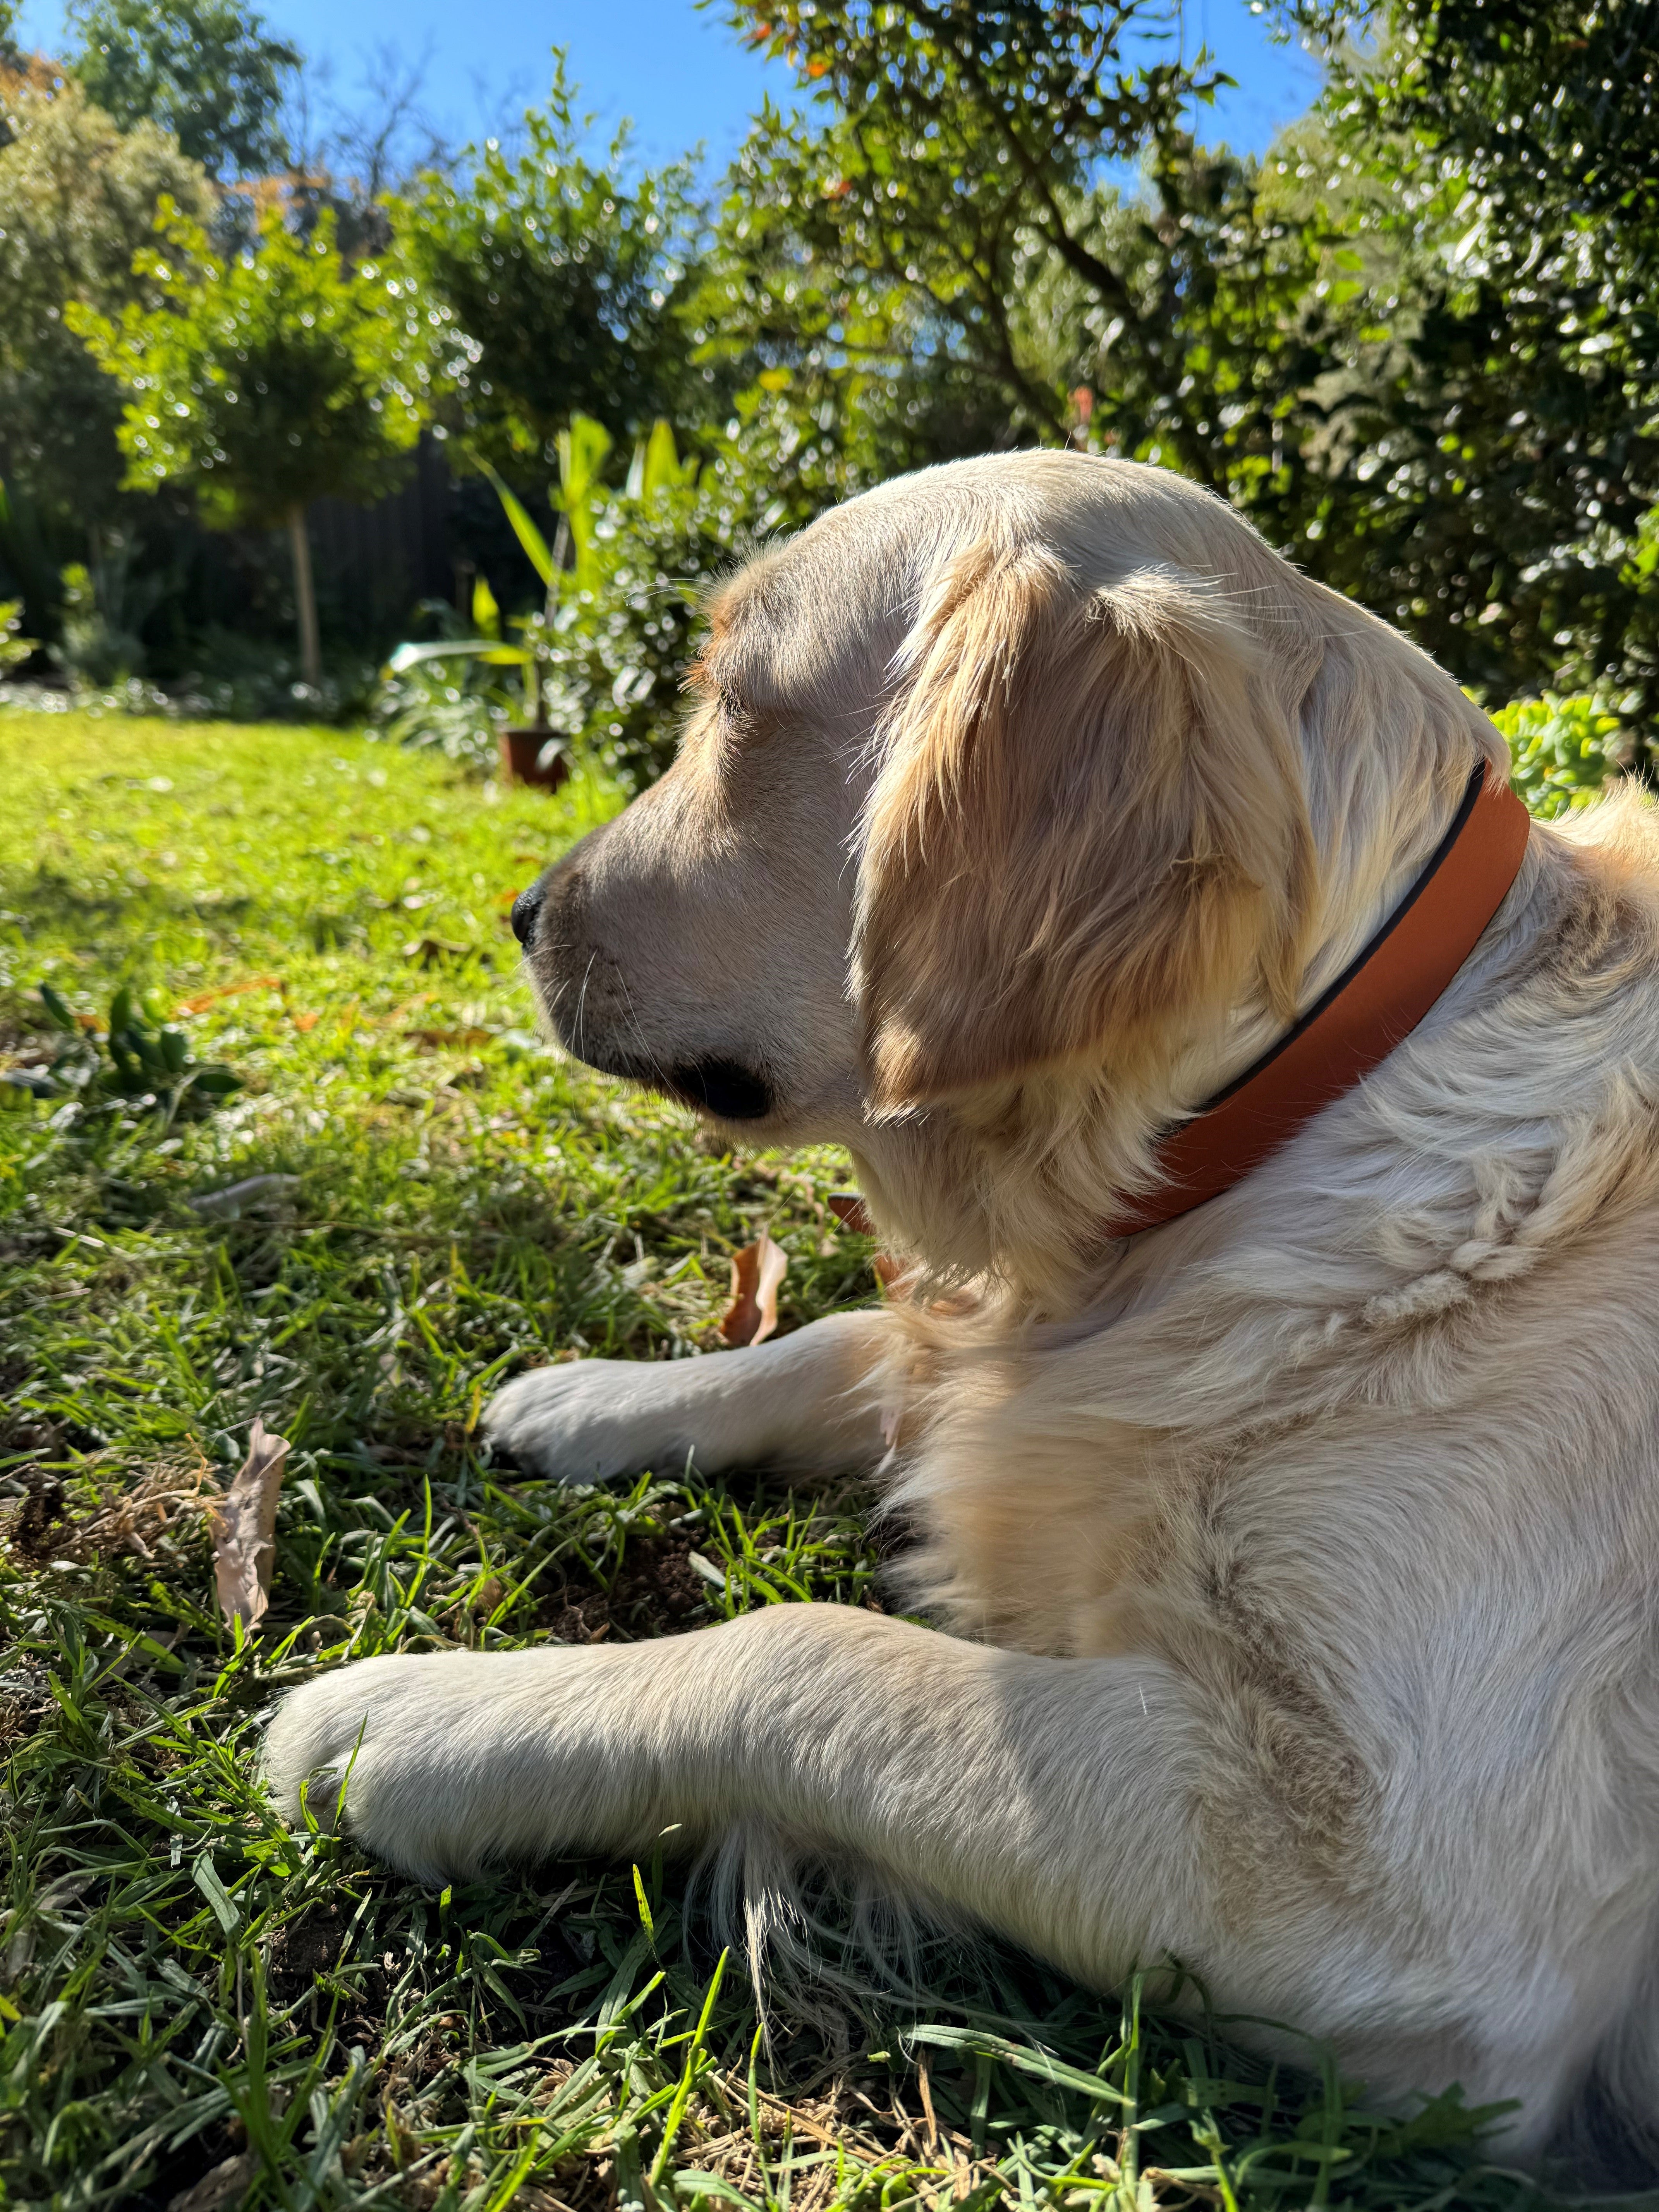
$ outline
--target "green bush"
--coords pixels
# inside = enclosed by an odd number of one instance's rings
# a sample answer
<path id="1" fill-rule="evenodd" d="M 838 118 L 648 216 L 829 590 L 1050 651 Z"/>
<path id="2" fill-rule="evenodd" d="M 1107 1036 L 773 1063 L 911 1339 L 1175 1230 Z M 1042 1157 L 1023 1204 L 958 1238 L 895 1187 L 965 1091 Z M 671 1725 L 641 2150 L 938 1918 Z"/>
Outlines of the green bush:
<path id="1" fill-rule="evenodd" d="M 375 714 L 387 733 L 407 744 L 438 747 L 454 757 L 486 758 L 500 719 L 536 723 L 538 703 L 550 733 L 563 737 L 635 791 L 655 779 L 673 758 L 683 712 L 682 687 L 702 602 L 713 581 L 756 550 L 780 525 L 805 521 L 821 502 L 806 486 L 815 462 L 772 391 L 760 387 L 738 399 L 736 414 L 704 456 L 681 456 L 665 419 L 636 443 L 625 483 L 617 487 L 601 477 L 613 443 L 598 420 L 577 413 L 557 440 L 562 481 L 544 494 L 558 532 L 550 544 L 538 518 L 542 499 L 523 503 L 485 460 L 507 519 L 545 591 L 541 609 L 503 620 L 486 586 L 475 594 L 471 635 L 447 635 L 434 641 L 401 644 L 391 656 Z"/>
<path id="2" fill-rule="evenodd" d="M 210 1112 L 240 1085 L 240 1079 L 222 1064 L 198 1062 L 185 1032 L 171 1019 L 166 1000 L 155 993 L 139 998 L 126 986 L 115 991 L 104 1029 L 77 1015 L 52 986 L 39 986 L 40 1002 L 58 1040 L 50 1066 L 7 1073 L 4 1081 L 44 1099 L 75 1102 L 83 1115 L 95 1111 L 155 1113 L 167 1123 Z"/>
<path id="3" fill-rule="evenodd" d="M 497 696 L 498 687 L 479 685 L 477 665 L 454 659 L 414 665 L 383 677 L 374 696 L 369 736 L 383 736 L 401 745 L 435 750 L 452 760 L 480 768 L 492 764 L 496 757 L 498 729 L 506 726 L 510 715 Z"/>
<path id="4" fill-rule="evenodd" d="M 725 428 L 700 440 L 701 452 L 680 459 L 666 422 L 636 446 L 627 479 L 620 489 L 595 483 L 577 510 L 562 496 L 554 503 L 571 520 L 580 550 L 571 587 L 560 592 L 550 624 L 546 697 L 550 717 L 627 785 L 637 790 L 658 776 L 673 758 L 684 710 L 683 684 L 702 606 L 711 587 L 783 530 L 797 527 L 861 485 L 817 441 L 805 434 L 789 410 L 782 377 L 739 395 Z"/>
<path id="5" fill-rule="evenodd" d="M 0 600 L 0 679 L 13 668 L 21 665 L 35 650 L 35 641 L 21 636 L 22 603 L 20 599 Z"/>
<path id="6" fill-rule="evenodd" d="M 1563 697 L 1547 692 L 1539 698 L 1516 702 L 1494 712 L 1491 718 L 1510 747 L 1513 784 L 1535 817 L 1547 821 L 1590 803 L 1609 775 L 1620 773 L 1625 765 L 1622 723 L 1603 700 L 1593 696 Z"/>
<path id="7" fill-rule="evenodd" d="M 58 657 L 76 690 L 104 690 L 120 684 L 142 670 L 145 653 L 135 625 L 121 620 L 119 587 L 116 587 L 113 611 L 108 580 L 95 577 L 85 564 L 71 563 L 62 570 L 61 584 L 64 609 L 62 641 Z"/>

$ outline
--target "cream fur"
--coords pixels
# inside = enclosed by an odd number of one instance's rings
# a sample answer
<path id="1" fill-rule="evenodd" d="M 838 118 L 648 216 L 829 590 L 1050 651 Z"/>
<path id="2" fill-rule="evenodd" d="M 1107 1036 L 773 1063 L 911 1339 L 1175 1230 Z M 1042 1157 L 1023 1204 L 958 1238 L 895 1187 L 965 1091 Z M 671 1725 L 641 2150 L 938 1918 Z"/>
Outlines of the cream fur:
<path id="1" fill-rule="evenodd" d="M 528 1464 L 581 1481 L 678 1459 L 874 1464 L 892 1418 L 891 1494 L 925 1529 L 912 1580 L 951 1634 L 831 1607 L 775 1607 L 721 1628 L 632 1648 L 374 1660 L 296 1691 L 270 1731 L 269 1768 L 280 1802 L 326 1800 L 358 1744 L 344 1818 L 370 1849 L 430 1877 L 509 1854 L 633 1847 L 672 1822 L 695 1844 L 757 1823 L 988 1923 L 1100 1986 L 1173 1954 L 1229 2009 L 1293 2021 L 1389 2097 L 1459 2081 L 1473 2100 L 1522 2099 L 1511 2148 L 1540 2150 L 1596 2082 L 1638 2126 L 1659 2087 L 1647 1992 L 1659 1963 L 1659 830 L 1633 793 L 1534 837 L 1520 878 L 1467 965 L 1410 1042 L 1227 1197 L 1125 1244 L 1093 1227 L 1149 1175 L 1155 1133 L 1249 1060 L 1346 963 L 1411 882 L 1497 733 L 1441 672 L 1385 627 L 1300 577 L 1206 494 L 1133 465 L 1042 454 L 932 471 L 849 505 L 737 580 L 714 610 L 699 708 L 672 775 L 553 872 L 531 972 L 564 1041 L 599 1065 L 647 1080 L 714 1060 L 757 1070 L 773 1103 L 749 1134 L 848 1142 L 884 1237 L 918 1262 L 908 1299 L 714 1360 L 560 1366 L 519 1376 L 489 1409 L 490 1431 Z"/>

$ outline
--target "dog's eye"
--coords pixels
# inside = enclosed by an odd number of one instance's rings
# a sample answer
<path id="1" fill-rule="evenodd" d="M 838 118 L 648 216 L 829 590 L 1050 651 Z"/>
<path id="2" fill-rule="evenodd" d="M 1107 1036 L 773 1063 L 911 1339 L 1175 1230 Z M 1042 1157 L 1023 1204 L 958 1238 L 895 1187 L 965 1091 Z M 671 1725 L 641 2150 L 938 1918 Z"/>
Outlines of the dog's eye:
<path id="1" fill-rule="evenodd" d="M 742 735 L 752 726 L 752 712 L 726 682 L 722 681 L 701 655 L 690 665 L 684 680 L 685 687 L 702 705 L 714 710 L 722 728 L 735 735 Z"/>
<path id="2" fill-rule="evenodd" d="M 741 737 L 748 733 L 753 726 L 753 711 L 727 686 L 715 686 L 708 695 L 718 717 L 720 728 L 733 737 Z"/>

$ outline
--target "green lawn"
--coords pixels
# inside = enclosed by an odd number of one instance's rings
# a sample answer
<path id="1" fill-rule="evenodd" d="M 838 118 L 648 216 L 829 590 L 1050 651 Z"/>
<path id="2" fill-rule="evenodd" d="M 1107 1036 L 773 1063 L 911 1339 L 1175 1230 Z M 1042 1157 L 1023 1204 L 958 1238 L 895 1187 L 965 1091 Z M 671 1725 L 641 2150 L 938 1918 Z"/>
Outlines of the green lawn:
<path id="1" fill-rule="evenodd" d="M 787 1598 L 879 1601 L 858 1496 L 660 1467 L 612 1491 L 569 1492 L 489 1470 L 474 1444 L 480 1403 L 520 1364 L 588 1352 L 664 1358 L 714 1348 L 731 1251 L 767 1224 L 788 1251 L 784 1326 L 874 1294 L 864 1245 L 836 1233 L 822 1198 L 846 1173 L 835 1155 L 730 1157 L 686 1117 L 563 1068 L 537 1042 L 505 917 L 513 890 L 617 799 L 589 782 L 562 796 L 501 795 L 437 762 L 331 733 L 16 714 L 0 715 L 0 1061 L 27 1081 L 0 1085 L 0 1730 L 7 1795 L 0 1972 L 0 2188 L 11 2205 L 566 2207 L 978 2205 L 1495 2207 L 1540 2202 L 1518 2179 L 1483 2164 L 1455 2100 L 1405 2124 L 1373 2119 L 1312 2052 L 1306 2077 L 1270 2076 L 1212 2037 L 1142 2019 L 1002 1952 L 934 1954 L 923 1999 L 778 2007 L 769 2047 L 735 1957 L 714 1990 L 720 1942 L 676 1866 L 568 1864 L 434 1894 L 390 1876 L 346 1844 L 282 1830 L 255 1778 L 260 1728 L 281 1688 L 349 1656 L 548 1638 L 650 1636 Z M 100 1028 L 123 984 L 242 1082 L 221 1106 L 169 1121 L 103 1085 L 38 1096 L 56 1045 L 40 986 Z M 216 1618 L 204 1503 L 240 1462 L 253 1416 L 292 1439 L 269 1616 L 252 1641 L 236 1642 Z M 253 1176 L 288 1176 L 229 1212 L 192 1204 Z"/>

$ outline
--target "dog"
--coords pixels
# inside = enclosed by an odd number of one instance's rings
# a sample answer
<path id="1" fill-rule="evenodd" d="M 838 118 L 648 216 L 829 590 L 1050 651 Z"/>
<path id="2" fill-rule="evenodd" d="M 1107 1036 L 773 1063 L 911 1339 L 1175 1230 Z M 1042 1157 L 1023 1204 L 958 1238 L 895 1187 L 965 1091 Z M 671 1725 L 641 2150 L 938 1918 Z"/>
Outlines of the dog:
<path id="1" fill-rule="evenodd" d="M 918 1535 L 908 1589 L 939 1628 L 850 1607 L 786 1605 L 644 1644 L 374 1658 L 292 1692 L 269 1732 L 268 1777 L 288 1814 L 331 1808 L 368 1850 L 429 1881 L 559 1851 L 633 1853 L 672 1826 L 678 1844 L 791 1852 L 865 1868 L 896 1893 L 997 1931 L 1097 1988 L 1176 1960 L 1221 2008 L 1322 2038 L 1384 2100 L 1457 2083 L 1476 2104 L 1516 2100 L 1505 2152 L 1535 2157 L 1592 2107 L 1639 2121 L 1659 2077 L 1659 834 L 1634 790 L 1528 831 L 1512 884 L 1415 1029 L 1218 1196 L 1134 1235 L 1116 1224 L 1159 1190 L 1161 1144 L 1293 1031 L 1408 902 L 1480 771 L 1508 777 L 1501 737 L 1451 679 L 1389 626 L 1301 575 L 1223 501 L 1165 471 L 1107 459 L 1039 452 L 945 465 L 866 493 L 753 561 L 713 598 L 681 751 L 662 779 L 549 870 L 514 909 L 530 980 L 562 1044 L 591 1066 L 683 1099 L 732 1137 L 848 1146 L 876 1231 L 908 1270 L 900 1295 L 755 1347 L 665 1364 L 587 1361 L 520 1373 L 487 1409 L 488 1436 L 526 1469 L 586 1485 L 645 1467 L 876 1468 Z M 1262 2026 L 1239 2032 L 1291 2058 L 1308 2045 Z"/>

